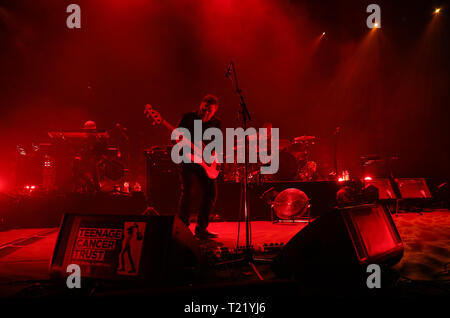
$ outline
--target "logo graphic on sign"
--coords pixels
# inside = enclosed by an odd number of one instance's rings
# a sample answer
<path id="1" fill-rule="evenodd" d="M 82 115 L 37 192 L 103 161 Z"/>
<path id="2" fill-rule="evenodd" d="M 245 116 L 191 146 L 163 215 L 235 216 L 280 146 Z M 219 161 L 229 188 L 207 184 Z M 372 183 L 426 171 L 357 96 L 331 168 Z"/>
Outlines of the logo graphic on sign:
<path id="1" fill-rule="evenodd" d="M 122 275 L 138 275 L 139 269 L 139 265 L 142 252 L 143 237 L 144 237 L 146 222 L 124 222 L 124 230 L 123 228 L 124 237 L 122 243 L 122 247 L 120 252 L 118 256 L 118 263 L 117 274 Z"/>
<path id="2" fill-rule="evenodd" d="M 125 221 L 117 222 L 103 222 L 86 220 L 81 222 L 76 232 L 73 247 L 69 255 L 68 262 L 79 265 L 87 277 L 111 277 L 111 275 L 128 276 L 138 276 L 139 272 L 139 266 L 143 249 L 143 240 L 146 228 L 146 222 Z"/>

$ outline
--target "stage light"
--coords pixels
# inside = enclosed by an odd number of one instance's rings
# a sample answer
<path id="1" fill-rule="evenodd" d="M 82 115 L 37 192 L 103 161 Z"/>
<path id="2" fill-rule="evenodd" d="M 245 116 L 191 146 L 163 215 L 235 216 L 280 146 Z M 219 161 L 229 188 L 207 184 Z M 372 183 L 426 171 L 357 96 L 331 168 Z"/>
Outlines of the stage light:
<path id="1" fill-rule="evenodd" d="M 434 13 L 437 14 L 440 12 L 440 8 L 436 8 L 438 9 L 435 9 Z"/>
<path id="2" fill-rule="evenodd" d="M 363 179 L 366 181 L 372 181 L 372 177 L 368 176 L 367 176 Z"/>
<path id="3" fill-rule="evenodd" d="M 24 186 L 24 189 L 27 190 L 25 191 L 30 193 L 38 188 L 36 187 L 38 186 L 33 185 L 28 185 Z"/>
<path id="4" fill-rule="evenodd" d="M 339 177 L 338 180 L 339 182 L 343 182 L 344 180 L 344 178 L 343 177 Z"/>
<path id="5" fill-rule="evenodd" d="M 323 36 L 327 33 L 323 32 L 322 35 Z"/>
<path id="6" fill-rule="evenodd" d="M 16 148 L 19 153 L 19 154 L 24 156 L 26 155 L 26 151 L 25 150 L 22 146 L 18 145 L 17 144 Z"/>
<path id="7" fill-rule="evenodd" d="M 378 23 L 374 23 L 373 27 L 374 26 L 373 28 L 378 28 L 379 26 L 379 24 Z"/>

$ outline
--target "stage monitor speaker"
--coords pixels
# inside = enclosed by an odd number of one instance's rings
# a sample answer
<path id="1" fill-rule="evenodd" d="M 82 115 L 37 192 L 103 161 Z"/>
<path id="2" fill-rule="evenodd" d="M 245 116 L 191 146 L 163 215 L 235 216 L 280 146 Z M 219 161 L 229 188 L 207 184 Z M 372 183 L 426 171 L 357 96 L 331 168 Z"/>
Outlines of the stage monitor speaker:
<path id="1" fill-rule="evenodd" d="M 402 199 L 428 199 L 432 198 L 431 194 L 428 188 L 425 178 L 397 178 L 395 179 Z"/>
<path id="2" fill-rule="evenodd" d="M 403 245 L 399 234 L 389 212 L 380 205 L 362 205 L 353 207 L 337 209 L 320 217 L 305 227 L 290 240 L 273 262 L 272 268 L 277 276 L 284 278 L 292 278 L 307 285 L 313 284 L 322 285 L 334 284 L 336 286 L 359 286 L 366 283 L 366 269 L 368 264 L 392 265 L 398 262 L 403 254 Z"/>
<path id="3" fill-rule="evenodd" d="M 51 277 L 57 279 L 65 278 L 70 274 L 66 273 L 68 265 L 75 264 L 80 266 L 82 278 L 112 281 L 143 282 L 157 283 L 170 281 L 175 277 L 179 277 L 186 267 L 195 268 L 201 260 L 199 245 L 188 228 L 175 216 L 138 216 L 65 214 L 60 229 L 51 264 Z"/>
<path id="4" fill-rule="evenodd" d="M 395 199 L 397 198 L 390 181 L 390 179 L 386 178 L 378 178 L 376 179 L 368 180 L 364 180 L 365 189 L 366 188 L 370 186 L 374 186 L 378 191 L 378 199 L 382 200 Z"/>

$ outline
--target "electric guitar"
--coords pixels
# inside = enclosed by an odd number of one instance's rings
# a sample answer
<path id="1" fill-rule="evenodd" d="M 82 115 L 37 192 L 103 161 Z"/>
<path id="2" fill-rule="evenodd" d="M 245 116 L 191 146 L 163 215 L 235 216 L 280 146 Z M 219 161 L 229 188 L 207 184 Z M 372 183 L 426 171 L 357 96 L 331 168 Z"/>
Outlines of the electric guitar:
<path id="1" fill-rule="evenodd" d="M 206 163 L 203 159 L 204 158 L 197 155 L 198 154 L 203 154 L 203 149 L 201 149 L 186 138 L 184 138 L 183 134 L 180 132 L 172 125 L 164 119 L 162 117 L 160 113 L 153 109 L 151 105 L 147 104 L 144 109 L 144 113 L 148 119 L 153 119 L 153 125 L 158 125 L 162 124 L 168 129 L 172 132 L 174 131 L 178 134 L 177 138 L 183 138 L 183 141 L 187 143 L 193 151 L 184 154 L 190 161 L 190 162 L 198 164 L 203 168 L 207 175 L 211 179 L 216 179 L 220 172 L 220 164 L 217 159 L 218 158 L 213 156 L 213 160 L 211 164 Z"/>

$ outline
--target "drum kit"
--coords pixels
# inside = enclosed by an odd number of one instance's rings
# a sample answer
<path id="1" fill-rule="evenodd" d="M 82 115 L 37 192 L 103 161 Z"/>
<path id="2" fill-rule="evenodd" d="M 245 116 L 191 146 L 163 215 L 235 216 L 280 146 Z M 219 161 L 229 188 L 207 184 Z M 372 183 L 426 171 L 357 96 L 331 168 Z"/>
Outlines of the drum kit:
<path id="1" fill-rule="evenodd" d="M 272 175 L 261 175 L 260 172 L 261 163 L 253 163 L 248 165 L 248 179 L 250 183 L 277 181 L 314 181 L 317 177 L 317 163 L 310 159 L 311 150 L 311 146 L 315 144 L 316 136 L 300 136 L 292 139 L 292 141 L 288 139 L 280 139 L 278 148 L 279 156 L 279 168 L 277 173 Z M 224 166 L 224 181 L 235 182 L 241 182 L 244 177 L 244 164 L 234 163 L 226 163 Z M 258 152 L 260 151 L 255 144 L 256 149 L 250 149 L 249 152 L 253 151 Z"/>
<path id="2" fill-rule="evenodd" d="M 18 146 L 17 184 L 19 188 L 31 184 L 37 189 L 47 192 L 51 191 L 70 192 L 94 192 L 107 189 L 106 185 L 112 189 L 119 183 L 127 171 L 129 153 L 126 141 L 116 137 L 116 127 L 107 131 L 99 131 L 95 129 L 84 129 L 65 131 L 49 131 L 48 135 L 50 138 L 49 142 L 37 144 L 29 152 L 29 147 Z M 35 165 L 37 169 L 32 169 Z"/>

